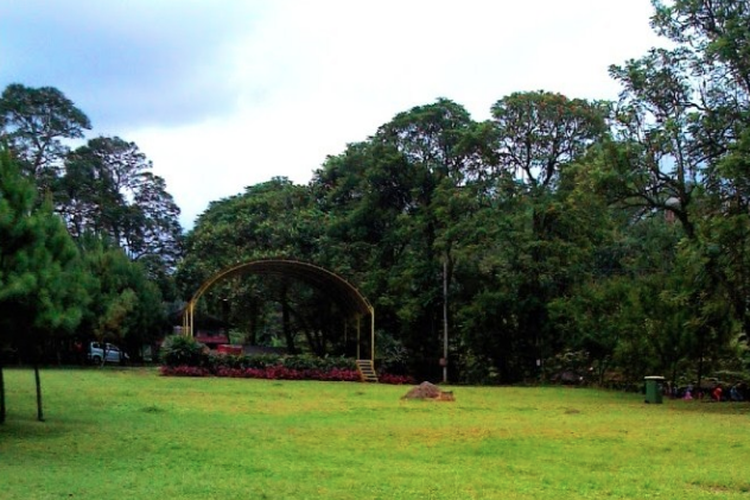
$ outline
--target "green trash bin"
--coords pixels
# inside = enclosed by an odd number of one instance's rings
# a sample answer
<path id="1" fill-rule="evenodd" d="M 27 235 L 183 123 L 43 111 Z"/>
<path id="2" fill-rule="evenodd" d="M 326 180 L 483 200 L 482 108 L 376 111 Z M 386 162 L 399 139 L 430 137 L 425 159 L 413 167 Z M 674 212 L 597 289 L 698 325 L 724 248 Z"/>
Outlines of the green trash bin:
<path id="1" fill-rule="evenodd" d="M 661 376 L 644 376 L 645 384 L 645 403 L 662 404 L 662 389 L 665 378 Z"/>

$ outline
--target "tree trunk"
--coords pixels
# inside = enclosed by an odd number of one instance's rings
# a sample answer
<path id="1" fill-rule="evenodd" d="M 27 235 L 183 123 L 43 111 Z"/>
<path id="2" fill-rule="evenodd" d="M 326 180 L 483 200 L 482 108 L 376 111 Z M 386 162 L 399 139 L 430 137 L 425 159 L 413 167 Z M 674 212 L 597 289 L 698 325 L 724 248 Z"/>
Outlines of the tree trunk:
<path id="1" fill-rule="evenodd" d="M 257 345 L 257 334 L 259 318 L 259 309 L 257 304 L 254 299 L 249 302 L 248 306 L 249 312 L 248 333 L 248 341 L 250 345 Z"/>
<path id="2" fill-rule="evenodd" d="M 317 335 L 315 326 L 310 324 L 299 312 L 289 305 L 288 301 L 285 301 L 286 309 L 289 314 L 289 319 L 286 321 L 290 322 L 292 314 L 296 318 L 299 325 L 303 332 L 309 348 L 316 356 L 323 357 L 325 352 L 321 343 L 321 337 Z"/>
<path id="3" fill-rule="evenodd" d="M 702 333 L 699 339 L 699 360 L 697 376 L 697 387 L 694 389 L 702 395 L 702 387 L 701 389 L 703 375 L 704 363 L 704 349 L 703 344 L 704 346 L 703 338 Z"/>
<path id="4" fill-rule="evenodd" d="M 6 407 L 5 396 L 4 377 L 3 370 L 2 359 L 0 359 L 0 424 L 4 423 L 6 418 Z M 2 356 L 0 353 L 0 358 Z"/>
<path id="5" fill-rule="evenodd" d="M 287 346 L 288 354 L 296 354 L 296 351 L 294 343 L 294 339 L 291 331 L 290 312 L 290 308 L 288 302 L 287 291 L 285 286 L 283 291 L 281 304 L 282 308 L 282 327 Z"/>
<path id="6" fill-rule="evenodd" d="M 42 400 L 41 384 L 38 363 L 37 359 L 34 364 L 35 383 L 36 389 L 37 413 L 37 417 L 38 421 L 43 422 L 44 420 Z"/>

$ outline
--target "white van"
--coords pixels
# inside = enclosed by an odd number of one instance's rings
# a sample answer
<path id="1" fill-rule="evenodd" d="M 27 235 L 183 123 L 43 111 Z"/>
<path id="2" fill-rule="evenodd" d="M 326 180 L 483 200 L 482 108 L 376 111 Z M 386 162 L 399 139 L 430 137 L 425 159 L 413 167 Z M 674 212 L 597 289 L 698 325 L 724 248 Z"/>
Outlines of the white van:
<path id="1" fill-rule="evenodd" d="M 93 364 L 101 364 L 106 350 L 106 362 L 115 363 L 121 363 L 122 360 L 126 360 L 129 358 L 127 354 L 123 352 L 115 345 L 108 343 L 102 344 L 98 342 L 91 342 L 89 347 L 88 358 Z"/>

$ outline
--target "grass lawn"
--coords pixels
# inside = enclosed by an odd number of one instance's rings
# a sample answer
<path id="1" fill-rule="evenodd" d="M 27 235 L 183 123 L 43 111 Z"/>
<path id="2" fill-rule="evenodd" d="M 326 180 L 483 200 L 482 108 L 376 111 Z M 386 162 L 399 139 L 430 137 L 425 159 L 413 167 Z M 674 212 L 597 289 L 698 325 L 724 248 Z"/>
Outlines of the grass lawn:
<path id="1" fill-rule="evenodd" d="M 79 369 L 42 371 L 47 422 L 36 423 L 32 370 L 5 369 L 9 419 L 0 429 L 0 499 L 310 499 L 550 499 L 581 498 L 750 499 L 750 406 L 745 404 L 667 401 L 662 405 L 645 405 L 641 395 L 567 388 L 454 388 L 455 403 L 400 400 L 410 387 L 350 383 L 174 378 L 161 377 L 152 369 Z"/>

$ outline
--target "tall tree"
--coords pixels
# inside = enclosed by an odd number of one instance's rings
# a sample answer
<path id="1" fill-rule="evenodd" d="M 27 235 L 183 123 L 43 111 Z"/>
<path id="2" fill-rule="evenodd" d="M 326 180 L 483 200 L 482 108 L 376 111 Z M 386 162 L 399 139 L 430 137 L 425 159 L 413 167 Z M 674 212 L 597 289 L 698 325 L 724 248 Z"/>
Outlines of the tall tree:
<path id="1" fill-rule="evenodd" d="M 702 64 L 693 69 L 698 72 L 711 72 L 721 80 L 714 80 L 714 84 L 729 85 L 743 91 L 735 95 L 736 100 L 734 107 L 739 110 L 745 107 L 750 90 L 750 34 L 747 29 L 747 22 L 750 17 L 750 7 L 746 2 L 731 0 L 676 0 L 667 4 L 659 0 L 652 0 L 656 11 L 651 22 L 657 33 L 685 47 L 689 47 Z"/>
<path id="2" fill-rule="evenodd" d="M 750 30 L 750 7 L 747 2 L 728 0 L 701 1 L 693 0 L 678 0 L 669 3 L 655 2 L 655 13 L 652 23 L 657 33 L 668 38 L 689 55 L 691 77 L 694 83 L 691 103 L 695 111 L 692 130 L 702 161 L 701 180 L 705 194 L 698 214 L 706 223 L 701 238 L 707 237 L 721 249 L 719 263 L 730 293 L 730 298 L 736 318 L 743 322 L 745 332 L 750 331 L 750 305 L 747 299 L 750 286 L 746 263 L 749 229 L 747 214 L 750 207 L 750 178 L 747 167 L 750 162 Z"/>
<path id="3" fill-rule="evenodd" d="M 65 219 L 69 229 L 75 237 L 80 237 L 84 232 L 91 232 L 108 237 L 123 249 L 134 260 L 145 260 L 154 264 L 157 258 L 166 268 L 173 268 L 181 252 L 181 229 L 178 219 L 180 211 L 172 197 L 167 191 L 164 179 L 151 173 L 152 164 L 135 144 L 116 137 L 97 137 L 68 155 L 65 172 L 58 184 L 58 209 Z"/>
<path id="4" fill-rule="evenodd" d="M 691 102 L 692 90 L 685 51 L 680 50 L 652 49 L 644 58 L 628 61 L 624 66 L 612 66 L 609 73 L 624 85 L 615 115 L 615 137 L 622 145 L 610 145 L 606 151 L 611 155 L 607 163 L 613 168 L 620 201 L 628 206 L 642 207 L 645 213 L 655 210 L 660 212 L 671 211 L 681 223 L 687 235 L 692 238 L 696 233 L 691 215 L 693 196 L 705 161 L 692 129 L 697 117 Z"/>
<path id="5" fill-rule="evenodd" d="M 43 342 L 50 335 L 58 331 L 73 329 L 80 321 L 82 308 L 87 301 L 82 289 L 83 276 L 78 265 L 77 249 L 58 217 L 54 215 L 49 202 L 37 206 L 33 183 L 22 177 L 7 152 L 3 151 L 0 155 L 0 343 L 10 343 L 32 357 L 35 370 L 39 421 L 43 419 L 38 361 Z M 4 387 L 0 374 L 0 422 L 5 419 Z"/>
<path id="6" fill-rule="evenodd" d="M 490 191 L 488 207 L 512 206 L 510 213 L 496 216 L 506 219 L 498 229 L 491 248 L 506 246 L 496 257 L 504 256 L 506 260 L 490 259 L 495 265 L 506 269 L 508 283 L 505 300 L 499 302 L 507 311 L 495 313 L 513 320 L 504 322 L 507 328 L 496 333 L 507 338 L 504 356 L 512 344 L 518 366 L 504 370 L 504 375 L 516 378 L 532 374 L 543 358 L 549 355 L 555 341 L 548 317 L 548 304 L 568 286 L 564 263 L 574 264 L 577 253 L 575 241 L 587 248 L 588 243 L 581 243 L 580 221 L 587 216 L 567 200 L 569 188 L 564 183 L 568 170 L 599 140 L 606 135 L 606 103 L 575 99 L 551 92 L 539 91 L 512 94 L 501 99 L 492 107 L 494 137 L 491 143 L 498 163 L 489 167 L 495 169 L 498 189 Z M 512 246 L 502 243 L 512 239 Z"/>
<path id="7" fill-rule="evenodd" d="M 438 359 L 442 357 L 443 315 L 443 273 L 446 268 L 446 280 L 452 282 L 453 260 L 451 248 L 454 243 L 455 204 L 448 193 L 475 177 L 481 157 L 478 126 L 463 107 L 447 99 L 438 99 L 435 103 L 415 107 L 396 116 L 367 141 L 351 145 L 340 155 L 329 158 L 315 176 L 313 186 L 322 209 L 331 216 L 325 241 L 333 243 L 322 247 L 325 257 L 335 269 L 343 269 L 356 275 L 366 294 L 376 297 L 380 327 L 406 346 L 417 369 L 425 374 L 438 369 Z"/>
<path id="8" fill-rule="evenodd" d="M 743 322 L 745 331 L 749 329 L 747 292 L 750 288 L 745 270 L 747 241 L 748 177 L 743 165 L 747 162 L 747 148 L 744 144 L 750 117 L 750 64 L 748 60 L 750 9 L 747 3 L 730 0 L 676 0 L 667 4 L 656 0 L 652 25 L 657 32 L 671 40 L 670 49 L 652 49 L 644 57 L 610 68 L 611 75 L 622 83 L 623 88 L 615 119 L 615 143 L 605 144 L 604 176 L 609 192 L 626 206 L 641 207 L 641 215 L 672 213 L 684 229 L 686 240 L 681 246 L 680 258 L 693 264 L 681 267 L 681 273 L 695 277 L 681 281 L 681 292 L 673 294 L 690 300 L 671 300 L 669 307 L 681 306 L 699 338 L 710 338 L 719 343 L 730 342 L 734 328 L 732 321 L 717 321 L 717 305 L 727 301 L 732 304 L 732 320 Z M 700 359 L 704 358 L 705 342 L 699 342 L 703 347 L 695 351 Z"/>
<path id="9" fill-rule="evenodd" d="M 15 83 L 7 86 L 0 97 L 0 128 L 23 172 L 38 181 L 40 189 L 49 189 L 61 166 L 63 160 L 69 148 L 63 143 L 63 139 L 75 139 L 83 137 L 84 130 L 92 128 L 89 119 L 79 108 L 58 89 L 51 87 L 34 88 Z"/>
<path id="10" fill-rule="evenodd" d="M 747 28 L 750 22 L 750 8 L 747 3 L 730 0 L 676 0 L 668 4 L 655 0 L 652 25 L 657 33 L 670 39 L 674 46 L 670 49 L 652 49 L 646 56 L 610 68 L 611 75 L 623 84 L 617 121 L 620 125 L 618 137 L 627 145 L 627 156 L 614 163 L 625 164 L 628 171 L 620 172 L 628 200 L 648 208 L 673 211 L 691 239 L 697 235 L 690 214 L 697 188 L 719 198 L 746 203 L 741 177 L 725 175 L 721 160 L 731 152 L 750 123 L 750 38 Z"/>
<path id="11" fill-rule="evenodd" d="M 493 124 L 496 130 L 496 141 L 495 146 L 499 160 L 499 168 L 511 171 L 533 190 L 554 189 L 560 178 L 561 168 L 582 156 L 588 147 L 600 139 L 607 130 L 605 119 L 607 109 L 604 103 L 592 102 L 582 99 L 570 99 L 563 95 L 544 91 L 514 93 L 501 99 L 492 106 Z"/>

